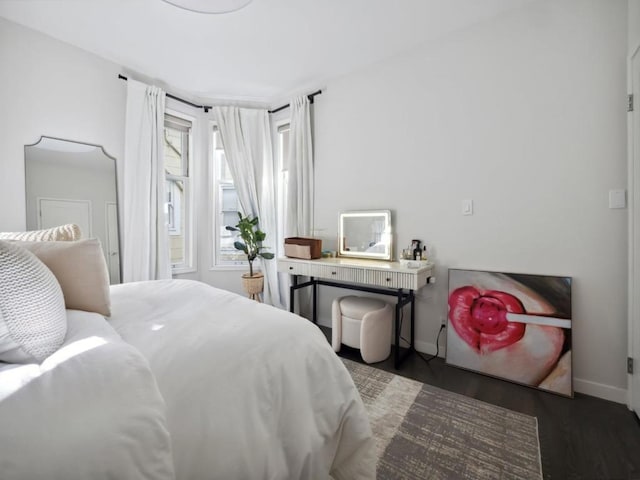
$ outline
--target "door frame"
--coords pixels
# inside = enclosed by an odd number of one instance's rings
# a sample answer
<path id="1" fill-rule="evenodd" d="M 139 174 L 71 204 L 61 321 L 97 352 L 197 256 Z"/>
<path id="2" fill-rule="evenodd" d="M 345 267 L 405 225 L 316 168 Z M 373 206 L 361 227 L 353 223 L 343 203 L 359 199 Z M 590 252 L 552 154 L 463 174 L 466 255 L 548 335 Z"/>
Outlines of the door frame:
<path id="1" fill-rule="evenodd" d="M 121 263 L 119 247 L 120 246 L 119 239 L 119 232 L 118 209 L 117 202 L 113 201 L 105 201 L 105 238 L 106 244 L 104 247 L 104 252 L 109 270 L 110 282 L 112 284 L 117 284 L 121 283 Z M 114 279 L 112 274 L 113 252 L 116 252 L 118 266 L 117 271 L 118 278 Z M 115 250 L 111 240 L 111 234 L 110 227 L 115 227 L 116 231 L 116 235 Z M 110 209 L 115 210 L 115 225 L 110 222 Z"/>
<path id="2" fill-rule="evenodd" d="M 633 359 L 635 374 L 628 374 L 628 385 L 627 400 L 628 408 L 635 411 L 636 415 L 640 416 L 640 379 L 633 381 L 640 376 L 640 255 L 640 233 L 640 145 L 634 141 L 634 129 L 640 128 L 640 122 L 636 117 L 640 114 L 638 103 L 640 99 L 640 85 L 634 85 L 633 72 L 634 62 L 640 62 L 640 43 L 628 57 L 627 68 L 627 88 L 628 94 L 634 94 L 634 111 L 627 113 L 628 167 L 628 277 L 628 356 Z M 636 392 L 636 382 L 638 387 Z"/>

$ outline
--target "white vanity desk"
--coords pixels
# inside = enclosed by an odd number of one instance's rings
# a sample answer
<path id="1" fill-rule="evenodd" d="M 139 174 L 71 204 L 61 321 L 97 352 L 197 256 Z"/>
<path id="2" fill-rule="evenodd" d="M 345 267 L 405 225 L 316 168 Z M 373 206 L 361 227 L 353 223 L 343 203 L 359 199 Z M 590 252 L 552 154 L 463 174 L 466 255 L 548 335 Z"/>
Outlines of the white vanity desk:
<path id="1" fill-rule="evenodd" d="M 292 284 L 290 288 L 290 312 L 294 311 L 295 290 L 312 286 L 313 312 L 312 322 L 317 323 L 317 285 L 323 285 L 393 296 L 397 298 L 395 309 L 395 335 L 394 364 L 397 369 L 406 356 L 414 352 L 415 338 L 414 332 L 415 314 L 415 291 L 427 285 L 432 276 L 433 264 L 429 263 L 422 264 L 417 268 L 411 268 L 398 262 L 338 257 L 309 260 L 282 257 L 278 259 L 278 271 L 292 275 Z M 410 344 L 408 350 L 401 359 L 400 355 L 400 326 L 402 315 L 402 308 L 410 304 Z M 311 277 L 307 282 L 298 283 L 298 276 Z"/>

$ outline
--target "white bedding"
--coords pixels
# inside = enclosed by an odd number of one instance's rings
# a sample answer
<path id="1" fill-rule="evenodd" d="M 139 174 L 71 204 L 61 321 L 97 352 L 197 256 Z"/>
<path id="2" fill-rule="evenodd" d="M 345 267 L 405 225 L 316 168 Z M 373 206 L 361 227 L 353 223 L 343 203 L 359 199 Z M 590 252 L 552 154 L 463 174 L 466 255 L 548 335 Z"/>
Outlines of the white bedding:
<path id="1" fill-rule="evenodd" d="M 112 287 L 112 314 L 110 322 L 126 342 L 137 348 L 148 360 L 166 405 L 166 418 L 172 441 L 175 472 L 178 480 L 201 479 L 241 480 L 268 479 L 326 479 L 330 474 L 337 479 L 354 480 L 375 478 L 376 459 L 369 421 L 357 391 L 347 371 L 317 327 L 300 317 L 197 282 L 174 280 L 125 284 Z"/>
<path id="2" fill-rule="evenodd" d="M 67 310 L 67 335 L 63 346 L 41 364 L 13 365 L 0 363 L 0 477 L 4 480 L 37 480 L 138 479 L 161 480 L 174 478 L 170 439 L 166 425 L 165 406 L 146 359 L 133 347 L 125 343 L 100 314 Z"/>

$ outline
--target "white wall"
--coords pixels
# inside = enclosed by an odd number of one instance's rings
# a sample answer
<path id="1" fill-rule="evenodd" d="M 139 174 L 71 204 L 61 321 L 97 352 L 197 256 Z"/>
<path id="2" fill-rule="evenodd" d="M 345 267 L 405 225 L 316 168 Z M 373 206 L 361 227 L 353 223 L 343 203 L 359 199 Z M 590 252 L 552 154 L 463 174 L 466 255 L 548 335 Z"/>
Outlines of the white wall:
<path id="1" fill-rule="evenodd" d="M 629 19 L 628 28 L 628 38 L 629 56 L 640 46 L 640 0 L 628 0 L 628 21 Z"/>
<path id="2" fill-rule="evenodd" d="M 0 231 L 24 230 L 25 224 L 24 161 L 24 145 L 34 143 L 43 135 L 102 145 L 109 154 L 121 160 L 124 148 L 124 129 L 126 85 L 116 77 L 122 68 L 96 56 L 26 28 L 0 18 L 0 103 L 2 110 L 0 117 L 0 215 Z"/>
<path id="3" fill-rule="evenodd" d="M 0 64 L 3 72 L 0 78 L 0 103 L 3 113 L 0 117 L 0 223 L 0 231 L 20 231 L 25 229 L 24 145 L 33 144 L 43 135 L 102 145 L 110 155 L 116 157 L 120 172 L 124 148 L 124 126 L 126 102 L 126 83 L 116 77 L 124 68 L 99 57 L 35 31 L 0 18 Z M 208 248 L 210 223 L 205 210 L 208 203 L 207 135 L 210 116 L 206 116 L 177 102 L 168 100 L 169 107 L 196 117 L 196 126 L 203 134 L 201 142 L 195 145 L 194 174 L 196 181 L 195 197 L 199 210 L 195 211 L 198 229 L 197 240 L 197 272 L 179 277 L 201 279 L 216 286 L 241 293 L 241 270 L 221 271 L 210 270 L 211 256 Z"/>
<path id="4" fill-rule="evenodd" d="M 316 104 L 316 228 L 326 229 L 325 245 L 335 245 L 338 214 L 341 210 L 391 208 L 395 217 L 397 251 L 416 237 L 425 241 L 437 266 L 437 284 L 419 291 L 416 326 L 418 349 L 433 352 L 436 334 L 446 311 L 447 269 L 451 267 L 573 276 L 573 340 L 575 389 L 621 402 L 626 402 L 626 344 L 627 210 L 608 209 L 608 189 L 626 188 L 626 101 L 627 0 L 550 0 L 535 3 L 450 36 L 435 45 L 426 46 L 329 83 Z M 320 313 L 323 324 L 329 324 L 329 301 L 340 292 L 330 289 L 323 290 Z M 474 199 L 474 216 L 461 216 L 461 200 L 465 198 Z"/>

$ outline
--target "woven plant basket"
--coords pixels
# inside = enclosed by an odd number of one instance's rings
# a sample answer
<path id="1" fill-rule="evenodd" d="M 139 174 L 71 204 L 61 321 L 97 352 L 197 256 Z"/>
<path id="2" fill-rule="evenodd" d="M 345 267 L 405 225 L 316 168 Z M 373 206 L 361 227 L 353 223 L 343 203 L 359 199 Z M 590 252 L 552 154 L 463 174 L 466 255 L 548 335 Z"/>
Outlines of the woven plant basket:
<path id="1" fill-rule="evenodd" d="M 264 275 L 261 273 L 255 273 L 252 277 L 248 274 L 242 274 L 243 289 L 250 295 L 254 295 L 262 292 L 264 287 Z"/>

